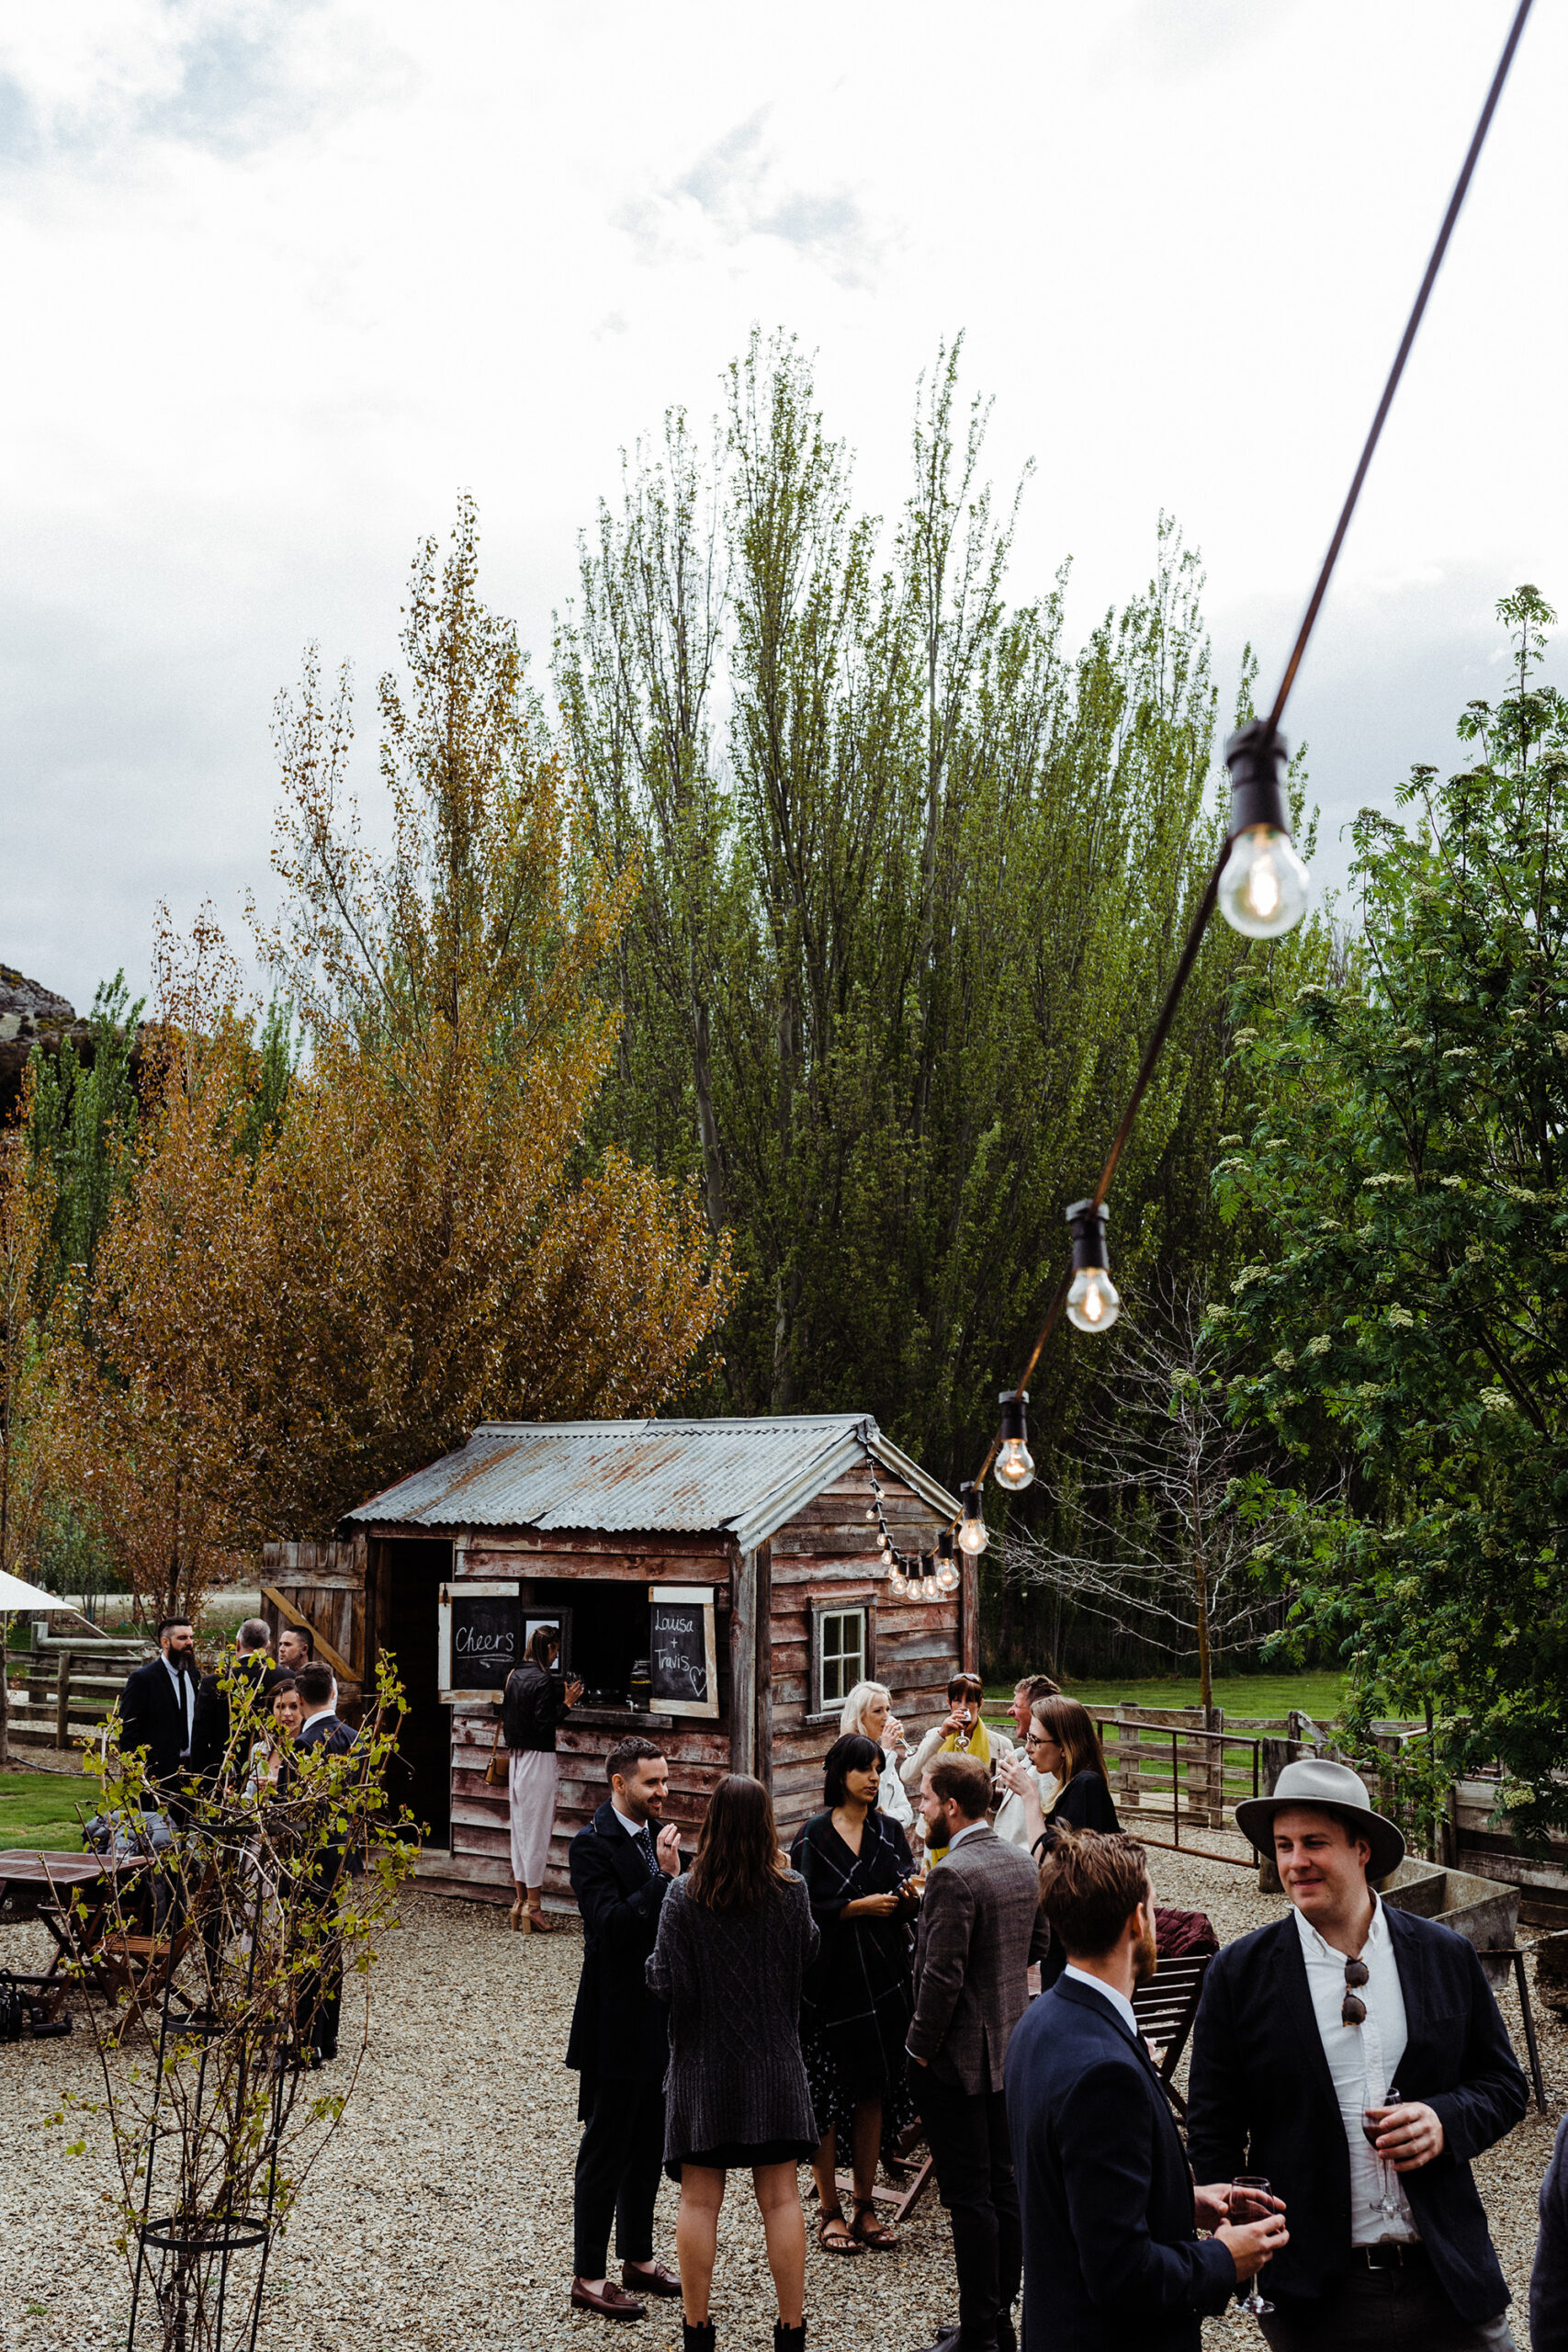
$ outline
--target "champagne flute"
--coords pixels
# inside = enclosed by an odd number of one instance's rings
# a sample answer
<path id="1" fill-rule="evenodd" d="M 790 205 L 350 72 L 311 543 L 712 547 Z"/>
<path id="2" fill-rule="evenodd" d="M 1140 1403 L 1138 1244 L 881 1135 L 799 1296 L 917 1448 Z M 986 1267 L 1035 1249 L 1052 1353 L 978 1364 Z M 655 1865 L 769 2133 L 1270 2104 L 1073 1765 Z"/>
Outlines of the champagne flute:
<path id="1" fill-rule="evenodd" d="M 1264 2176 L 1237 2176 L 1232 2182 L 1227 2210 L 1230 2220 L 1245 2222 L 1265 2219 L 1273 2209 L 1269 2199 L 1269 2182 Z M 1247 2293 L 1237 2298 L 1237 2309 L 1254 2316 L 1271 2312 L 1275 2307 L 1261 2296 L 1258 2287 L 1259 2274 L 1256 2274 Z"/>
<path id="2" fill-rule="evenodd" d="M 1378 2160 L 1382 2194 L 1374 2208 L 1388 2221 L 1400 2220 L 1401 2214 L 1397 2195 L 1397 2175 L 1389 2162 L 1379 2154 Z M 1403 2095 L 1395 2086 L 1390 2086 L 1377 2121 L 1371 2120 L 1366 2111 L 1363 2116 L 1363 2133 L 1376 2153 L 1377 2135 L 1387 2125 L 1386 2110 L 1403 2104 Z"/>

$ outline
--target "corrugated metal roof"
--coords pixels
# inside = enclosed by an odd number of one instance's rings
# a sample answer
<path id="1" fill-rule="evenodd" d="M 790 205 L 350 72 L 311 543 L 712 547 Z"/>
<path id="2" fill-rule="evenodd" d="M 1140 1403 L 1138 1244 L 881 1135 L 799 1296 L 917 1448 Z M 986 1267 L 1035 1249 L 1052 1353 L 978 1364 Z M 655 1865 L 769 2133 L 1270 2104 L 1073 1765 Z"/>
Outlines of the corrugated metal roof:
<path id="1" fill-rule="evenodd" d="M 835 1414 L 754 1419 L 480 1424 L 462 1448 L 400 1481 L 346 1516 L 353 1524 L 725 1533 L 748 1549 L 761 1542 L 870 1449 L 884 1465 L 912 1486 L 941 1517 L 957 1516 L 958 1503 L 882 1436 L 869 1415 Z"/>

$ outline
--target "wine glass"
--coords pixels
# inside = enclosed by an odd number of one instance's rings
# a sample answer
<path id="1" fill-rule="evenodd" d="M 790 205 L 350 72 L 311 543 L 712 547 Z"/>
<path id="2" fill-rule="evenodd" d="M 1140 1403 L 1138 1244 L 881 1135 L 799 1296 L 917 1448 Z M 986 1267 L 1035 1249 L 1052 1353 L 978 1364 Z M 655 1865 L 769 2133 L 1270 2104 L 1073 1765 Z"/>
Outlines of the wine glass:
<path id="1" fill-rule="evenodd" d="M 1398 2198 L 1398 2177 L 1391 2164 L 1379 2154 L 1378 2163 L 1382 2193 L 1373 2208 L 1390 2222 L 1402 2218 Z M 1395 2086 L 1390 2086 L 1380 2110 L 1380 2120 L 1373 2123 L 1363 2114 L 1363 2132 L 1375 2153 L 1378 2134 L 1387 2123 L 1386 2109 L 1403 2105 L 1403 2095 Z"/>
<path id="2" fill-rule="evenodd" d="M 1273 2209 L 1269 2199 L 1269 2181 L 1262 2176 L 1238 2176 L 1233 2181 L 1227 2206 L 1228 2219 L 1244 2222 L 1265 2219 Z M 1237 2300 L 1237 2309 L 1254 2316 L 1271 2312 L 1275 2307 L 1259 2294 L 1258 2273 L 1255 2275 L 1247 2293 Z"/>

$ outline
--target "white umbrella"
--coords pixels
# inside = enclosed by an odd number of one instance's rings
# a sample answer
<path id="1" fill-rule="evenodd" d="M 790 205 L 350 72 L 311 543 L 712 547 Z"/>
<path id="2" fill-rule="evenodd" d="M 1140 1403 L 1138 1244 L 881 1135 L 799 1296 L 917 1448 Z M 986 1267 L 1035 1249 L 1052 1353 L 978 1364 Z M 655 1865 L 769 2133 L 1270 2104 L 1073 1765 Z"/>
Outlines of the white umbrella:
<path id="1" fill-rule="evenodd" d="M 73 1605 L 59 1597 L 4 1572 L 0 1572 L 0 1613 L 27 1610 L 57 1611 L 71 1610 Z"/>

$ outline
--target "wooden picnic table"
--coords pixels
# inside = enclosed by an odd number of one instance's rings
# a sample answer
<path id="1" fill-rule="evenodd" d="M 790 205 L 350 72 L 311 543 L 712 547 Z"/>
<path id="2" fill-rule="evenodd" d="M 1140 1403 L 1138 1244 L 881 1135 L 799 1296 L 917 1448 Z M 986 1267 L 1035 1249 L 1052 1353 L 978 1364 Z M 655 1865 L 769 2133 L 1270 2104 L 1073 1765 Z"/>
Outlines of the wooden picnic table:
<path id="1" fill-rule="evenodd" d="M 18 1981 L 36 1987 L 51 2018 L 57 2014 L 78 1966 L 83 1969 L 112 2005 L 119 1989 L 105 1964 L 106 1923 L 123 1883 L 133 1881 L 152 1867 L 150 1858 L 17 1849 L 0 1850 L 0 1926 L 41 1921 L 57 1947 L 48 1968 L 40 1976 L 21 1976 Z M 84 1907 L 79 1915 L 73 1899 L 80 1893 Z"/>

